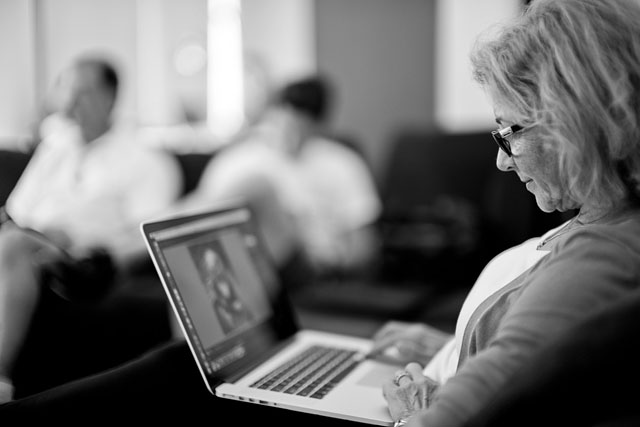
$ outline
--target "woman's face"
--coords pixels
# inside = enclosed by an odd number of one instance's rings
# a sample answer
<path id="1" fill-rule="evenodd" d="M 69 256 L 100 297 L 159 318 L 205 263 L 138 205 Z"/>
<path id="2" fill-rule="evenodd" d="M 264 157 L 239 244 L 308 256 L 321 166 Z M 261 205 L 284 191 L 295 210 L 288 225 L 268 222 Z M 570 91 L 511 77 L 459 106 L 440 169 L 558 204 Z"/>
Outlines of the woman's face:
<path id="1" fill-rule="evenodd" d="M 545 144 L 539 139 L 535 139 L 539 129 L 532 127 L 516 133 L 508 138 L 514 156 L 510 157 L 499 148 L 496 164 L 501 171 L 514 171 L 520 180 L 530 192 L 534 194 L 538 206 L 543 212 L 564 211 L 576 208 L 576 203 L 568 197 L 566 187 L 559 177 L 559 165 L 557 152 L 554 147 L 549 144 Z M 496 106 L 494 110 L 498 126 L 502 128 L 516 123 L 508 111 Z"/>

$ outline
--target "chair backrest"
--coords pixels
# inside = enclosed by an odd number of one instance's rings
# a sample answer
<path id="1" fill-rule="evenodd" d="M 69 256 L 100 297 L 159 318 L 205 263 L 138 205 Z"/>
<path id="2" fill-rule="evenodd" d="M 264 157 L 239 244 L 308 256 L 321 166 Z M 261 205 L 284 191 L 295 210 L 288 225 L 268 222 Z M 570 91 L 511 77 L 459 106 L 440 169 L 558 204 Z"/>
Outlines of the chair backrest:
<path id="1" fill-rule="evenodd" d="M 4 205 L 9 195 L 25 169 L 27 164 L 31 158 L 32 152 L 26 152 L 8 149 L 0 150 L 0 206 Z M 217 153 L 199 153 L 175 154 L 182 171 L 184 179 L 183 190 L 183 195 L 188 193 L 194 189 L 197 185 L 205 168 L 211 159 Z"/>
<path id="2" fill-rule="evenodd" d="M 0 150 L 0 206 L 4 205 L 6 201 L 25 168 L 31 157 L 31 153 L 7 149 L 3 150 Z"/>
<path id="3" fill-rule="evenodd" d="M 212 153 L 183 153 L 175 154 L 183 174 L 183 188 L 182 195 L 186 195 L 195 189 L 197 186 L 204 170 L 216 152 Z"/>
<path id="4" fill-rule="evenodd" d="M 487 140 L 486 134 L 473 133 L 463 134 L 448 134 L 437 131 L 407 129 L 401 132 L 393 138 L 391 150 L 382 181 L 381 189 L 386 211 L 390 214 L 430 204 L 440 195 L 450 195 L 467 199 L 475 205 L 481 205 L 483 201 L 483 194 L 488 178 L 495 173 L 495 149 Z"/>
<path id="5" fill-rule="evenodd" d="M 478 219 L 491 235 L 498 233 L 495 250 L 500 250 L 542 233 L 571 216 L 571 214 L 543 213 L 537 206 L 534 197 L 522 185 L 514 174 L 501 172 L 496 166 L 496 146 L 491 139 L 489 132 L 447 133 L 436 130 L 404 130 L 395 137 L 381 188 L 386 218 L 402 217 L 432 205 L 439 197 L 446 196 L 465 201 L 477 212 Z"/>

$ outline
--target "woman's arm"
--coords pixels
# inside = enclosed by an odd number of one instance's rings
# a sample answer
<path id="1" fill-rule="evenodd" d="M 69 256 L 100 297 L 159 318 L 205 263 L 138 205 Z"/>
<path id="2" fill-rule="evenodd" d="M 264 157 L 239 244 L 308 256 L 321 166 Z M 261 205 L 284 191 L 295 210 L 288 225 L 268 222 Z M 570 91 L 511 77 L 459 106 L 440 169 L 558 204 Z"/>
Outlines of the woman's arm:
<path id="1" fill-rule="evenodd" d="M 535 351 L 607 303 L 620 299 L 637 287 L 640 257 L 636 251 L 621 243 L 623 238 L 613 236 L 611 232 L 596 229 L 577 232 L 557 246 L 549 256 L 531 272 L 521 293 L 502 300 L 501 304 L 511 305 L 499 322 L 493 338 L 462 365 L 455 376 L 448 380 L 440 389 L 432 406 L 413 417 L 415 425 L 455 426 L 469 420 L 485 406 L 496 392 L 500 390 L 514 373 L 529 362 Z"/>

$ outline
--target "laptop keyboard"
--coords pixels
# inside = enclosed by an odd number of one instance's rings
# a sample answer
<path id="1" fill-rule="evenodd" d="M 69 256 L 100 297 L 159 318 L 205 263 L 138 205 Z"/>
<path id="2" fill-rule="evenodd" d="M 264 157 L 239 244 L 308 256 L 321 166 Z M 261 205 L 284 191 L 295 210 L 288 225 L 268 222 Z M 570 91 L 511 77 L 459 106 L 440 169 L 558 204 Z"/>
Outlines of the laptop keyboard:
<path id="1" fill-rule="evenodd" d="M 316 345 L 304 351 L 299 355 L 284 363 L 251 385 L 253 387 L 313 398 L 322 399 L 330 391 L 350 372 L 354 369 L 361 359 L 356 351 Z"/>

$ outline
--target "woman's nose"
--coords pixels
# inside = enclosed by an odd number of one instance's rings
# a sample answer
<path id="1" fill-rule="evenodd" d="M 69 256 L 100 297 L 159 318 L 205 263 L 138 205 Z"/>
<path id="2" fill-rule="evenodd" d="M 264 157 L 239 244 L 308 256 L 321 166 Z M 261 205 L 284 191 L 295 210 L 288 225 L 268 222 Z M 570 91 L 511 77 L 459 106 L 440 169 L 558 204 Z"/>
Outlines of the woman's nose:
<path id="1" fill-rule="evenodd" d="M 498 150 L 496 161 L 496 165 L 498 169 L 505 172 L 509 171 L 513 169 L 513 158 L 507 155 L 502 149 L 498 149 L 497 152 Z"/>

